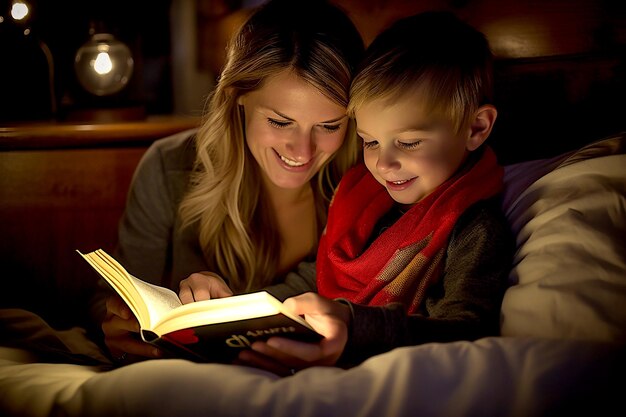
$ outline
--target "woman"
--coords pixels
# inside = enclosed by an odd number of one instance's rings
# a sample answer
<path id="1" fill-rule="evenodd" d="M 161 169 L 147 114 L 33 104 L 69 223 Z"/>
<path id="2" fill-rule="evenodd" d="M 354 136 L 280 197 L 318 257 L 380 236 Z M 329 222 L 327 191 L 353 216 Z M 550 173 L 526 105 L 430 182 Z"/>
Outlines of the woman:
<path id="1" fill-rule="evenodd" d="M 280 299 L 315 288 L 314 270 L 301 270 L 299 274 L 287 274 L 303 260 L 314 260 L 318 238 L 325 224 L 329 200 L 340 177 L 358 158 L 358 147 L 346 109 L 352 71 L 363 49 L 361 38 L 349 19 L 338 9 L 323 1 L 272 0 L 257 10 L 239 30 L 229 44 L 225 66 L 210 100 L 207 114 L 195 136 L 178 135 L 158 141 L 147 151 L 135 174 L 120 229 L 117 258 L 133 275 L 179 291 L 183 302 L 266 288 Z M 127 354 L 142 357 L 158 357 L 161 352 L 137 339 L 138 324 L 130 311 L 118 297 L 108 295 L 102 326 L 104 341 L 113 357 L 125 359 Z"/>

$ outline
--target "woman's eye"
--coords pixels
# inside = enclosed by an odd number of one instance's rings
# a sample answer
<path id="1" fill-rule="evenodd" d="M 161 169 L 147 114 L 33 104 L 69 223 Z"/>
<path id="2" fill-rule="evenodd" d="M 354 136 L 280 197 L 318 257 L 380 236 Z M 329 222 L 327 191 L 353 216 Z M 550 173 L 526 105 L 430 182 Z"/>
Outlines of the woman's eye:
<path id="1" fill-rule="evenodd" d="M 333 125 L 322 125 L 322 128 L 328 132 L 335 132 L 339 130 L 341 126 L 341 124 L 337 124 Z"/>
<path id="2" fill-rule="evenodd" d="M 289 121 L 280 121 L 275 119 L 269 118 L 267 120 L 270 125 L 277 128 L 284 128 L 290 125 L 292 123 Z"/>
<path id="3" fill-rule="evenodd" d="M 412 150 L 418 148 L 422 142 L 422 140 L 416 140 L 418 141 L 410 142 L 404 142 L 400 141 L 398 142 L 399 146 L 403 148 L 408 150 Z"/>

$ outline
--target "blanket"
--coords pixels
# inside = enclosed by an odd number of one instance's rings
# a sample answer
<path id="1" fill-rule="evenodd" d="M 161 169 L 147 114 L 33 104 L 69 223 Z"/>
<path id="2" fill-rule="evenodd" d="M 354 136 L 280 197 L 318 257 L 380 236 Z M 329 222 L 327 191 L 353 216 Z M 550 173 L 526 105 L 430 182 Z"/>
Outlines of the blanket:
<path id="1" fill-rule="evenodd" d="M 489 337 L 474 342 L 434 343 L 397 349 L 371 358 L 355 368 L 347 370 L 329 367 L 313 367 L 284 378 L 265 371 L 241 366 L 192 362 L 176 359 L 148 360 L 112 370 L 106 366 L 43 362 L 24 349 L 0 347 L 0 415 L 34 417 L 61 416 L 211 416 L 336 417 L 479 416 L 483 417 L 564 415 L 568 413 L 610 416 L 621 416 L 626 410 L 621 398 L 624 388 L 623 376 L 626 371 L 626 351 L 622 344 L 527 337 Z M 71 338 L 74 351 L 89 352 L 96 348 L 81 332 L 55 334 L 61 339 Z M 46 326 L 29 312 L 13 310 L 13 321 L 37 323 L 46 334 Z"/>

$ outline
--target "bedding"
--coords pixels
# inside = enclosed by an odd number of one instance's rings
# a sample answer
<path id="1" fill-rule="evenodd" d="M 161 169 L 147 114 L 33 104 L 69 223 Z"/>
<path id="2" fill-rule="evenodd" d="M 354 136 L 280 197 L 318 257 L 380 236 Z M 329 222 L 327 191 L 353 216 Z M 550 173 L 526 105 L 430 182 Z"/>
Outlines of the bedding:
<path id="1" fill-rule="evenodd" d="M 107 372 L 85 365 L 30 363 L 24 360 L 4 358 L 0 362 L 3 415 L 45 416 L 50 415 L 79 416 L 278 416 L 291 417 L 335 416 L 374 417 L 412 416 L 545 416 L 572 412 L 606 416 L 623 415 L 624 407 L 620 400 L 623 384 L 618 383 L 625 371 L 623 350 L 612 344 L 551 339 L 491 337 L 472 342 L 458 342 L 442 345 L 433 343 L 409 348 L 400 348 L 373 358 L 350 370 L 331 368 L 311 368 L 284 379 L 260 370 L 219 364 L 197 364 L 181 360 L 155 360 L 135 364 Z"/>
<path id="2" fill-rule="evenodd" d="M 619 147 L 620 137 L 597 143 L 562 161 L 553 172 L 540 178 L 520 194 L 518 198 L 504 209 L 517 240 L 517 251 L 510 277 L 512 287 L 506 292 L 503 302 L 501 331 L 503 335 L 554 337 L 573 339 L 626 341 L 626 206 L 626 155 L 606 155 Z M 600 157 L 593 157 L 594 153 L 606 154 Z"/>
<path id="3" fill-rule="evenodd" d="M 503 208 L 517 239 L 517 250 L 502 308 L 501 336 L 481 339 L 473 342 L 433 343 L 397 349 L 374 357 L 349 370 L 316 366 L 284 379 L 264 371 L 238 366 L 193 363 L 181 360 L 151 360 L 115 369 L 80 327 L 58 332 L 34 314 L 21 310 L 0 311 L 0 410 L 0 415 L 45 416 L 49 415 L 156 416 L 186 415 L 233 416 L 534 416 L 562 415 L 567 412 L 596 415 L 626 415 L 626 404 L 621 397 L 626 387 L 626 158 L 626 132 L 594 143 L 584 148 L 549 159 L 506 166 Z"/>

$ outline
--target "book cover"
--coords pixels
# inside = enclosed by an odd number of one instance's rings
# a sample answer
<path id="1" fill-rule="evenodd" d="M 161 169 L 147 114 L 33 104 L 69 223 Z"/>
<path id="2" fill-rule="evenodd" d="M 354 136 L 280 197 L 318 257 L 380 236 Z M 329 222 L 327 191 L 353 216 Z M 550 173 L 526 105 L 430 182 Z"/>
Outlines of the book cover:
<path id="1" fill-rule="evenodd" d="M 160 347 L 173 356 L 186 358 L 195 361 L 230 362 L 235 359 L 240 350 L 249 348 L 252 343 L 257 340 L 265 340 L 272 336 L 281 336 L 311 342 L 320 340 L 321 336 L 316 333 L 312 333 L 309 327 L 303 326 L 281 313 L 272 315 L 229 322 L 198 326 L 179 330 L 159 336 L 149 331 L 144 331 L 141 338 Z"/>
<path id="2" fill-rule="evenodd" d="M 217 299 L 199 301 L 183 305 L 178 298 L 177 294 L 166 288 L 151 284 L 129 274 L 120 264 L 103 250 L 99 249 L 86 254 L 77 251 L 109 284 L 126 303 L 137 318 L 141 329 L 140 336 L 145 341 L 159 347 L 171 356 L 204 362 L 229 362 L 235 359 L 241 349 L 247 349 L 255 340 L 265 340 L 272 336 L 287 337 L 310 342 L 319 341 L 322 337 L 302 318 L 285 309 L 282 303 L 267 292 L 263 291 Z"/>

